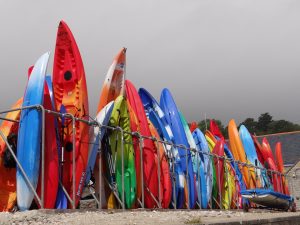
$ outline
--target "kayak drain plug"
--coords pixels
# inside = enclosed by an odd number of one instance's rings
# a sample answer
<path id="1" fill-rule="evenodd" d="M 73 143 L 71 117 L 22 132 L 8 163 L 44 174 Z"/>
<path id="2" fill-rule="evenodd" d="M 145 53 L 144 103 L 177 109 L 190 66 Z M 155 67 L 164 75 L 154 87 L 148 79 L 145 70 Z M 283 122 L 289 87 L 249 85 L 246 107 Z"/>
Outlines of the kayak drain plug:
<path id="1" fill-rule="evenodd" d="M 72 73 L 70 71 L 66 71 L 64 74 L 64 79 L 68 81 L 69 80 L 72 78 Z"/>
<path id="2" fill-rule="evenodd" d="M 73 149 L 73 143 L 71 142 L 67 142 L 65 145 L 65 149 L 67 152 L 71 152 Z"/>

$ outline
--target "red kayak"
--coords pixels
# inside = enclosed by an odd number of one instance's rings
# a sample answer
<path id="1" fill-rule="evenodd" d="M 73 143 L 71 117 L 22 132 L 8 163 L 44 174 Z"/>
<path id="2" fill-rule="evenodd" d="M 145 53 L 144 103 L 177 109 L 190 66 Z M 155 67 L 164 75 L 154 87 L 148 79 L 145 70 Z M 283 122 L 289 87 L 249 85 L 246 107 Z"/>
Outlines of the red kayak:
<path id="1" fill-rule="evenodd" d="M 282 156 L 281 143 L 282 142 L 277 142 L 275 148 L 275 156 L 276 162 L 278 169 L 279 172 L 283 174 L 284 172 L 284 165 Z M 287 195 L 290 195 L 287 181 L 285 177 L 283 176 L 281 176 L 282 187 L 283 193 Z"/>
<path id="2" fill-rule="evenodd" d="M 210 120 L 210 129 L 211 133 L 212 133 L 216 136 L 221 139 L 223 138 L 224 140 L 224 137 L 219 129 L 218 125 L 217 124 L 214 120 Z"/>
<path id="3" fill-rule="evenodd" d="M 157 169 L 157 165 L 155 161 L 155 155 L 156 149 L 153 141 L 149 139 L 143 139 L 143 166 L 144 188 L 144 194 L 145 206 L 148 208 L 153 208 L 157 207 L 157 204 L 152 197 L 151 194 L 157 199 L 159 198 L 158 193 L 158 182 Z M 136 89 L 132 83 L 128 80 L 125 80 L 125 86 L 126 94 L 128 101 L 136 115 L 139 123 L 140 128 L 140 132 L 142 136 L 150 137 L 151 135 L 147 119 L 142 102 Z"/>
<path id="4" fill-rule="evenodd" d="M 275 148 L 275 156 L 276 162 L 279 172 L 283 173 L 284 171 L 283 159 L 282 158 L 281 143 L 279 142 L 277 142 Z"/>
<path id="5" fill-rule="evenodd" d="M 266 158 L 270 158 L 274 161 L 272 162 L 275 162 L 275 159 L 273 154 L 269 143 L 267 139 L 267 138 L 264 137 L 262 143 L 262 154 L 265 161 L 268 159 Z"/>
<path id="6" fill-rule="evenodd" d="M 270 171 L 268 171 L 269 176 L 270 175 L 274 190 L 274 191 L 279 192 L 281 192 L 282 194 L 281 183 L 280 185 L 281 181 L 280 176 L 276 173 L 274 172 L 278 172 L 278 170 L 273 159 L 269 158 L 268 157 L 266 161 L 268 169 L 272 170 Z"/>
<path id="7" fill-rule="evenodd" d="M 222 193 L 223 186 L 224 180 L 224 158 L 220 158 L 214 157 L 214 164 L 216 169 L 217 179 L 218 190 L 219 196 L 221 192 Z M 218 140 L 212 152 L 216 155 L 220 157 L 224 157 L 224 141 L 225 140 L 222 139 Z"/>
<path id="8" fill-rule="evenodd" d="M 65 106 L 67 113 L 70 113 L 76 117 L 87 120 L 89 114 L 88 97 L 85 74 L 83 64 L 79 50 L 70 29 L 64 21 L 61 21 L 58 28 L 54 59 L 53 82 L 54 94 L 56 103 L 56 107 L 59 112 L 61 105 Z M 84 186 L 85 172 L 87 165 L 88 155 L 89 129 L 88 124 L 76 121 L 76 133 L 73 133 L 72 128 L 72 121 L 68 118 L 65 123 L 63 146 L 64 146 L 64 161 L 62 175 L 63 173 L 63 183 L 71 198 L 73 198 L 73 192 L 76 196 L 76 206 L 77 206 L 81 196 L 82 190 Z M 74 148 L 75 146 L 76 164 L 76 170 L 73 176 L 72 169 L 73 161 L 72 157 Z M 75 135 L 76 146 L 73 145 L 73 135 Z M 75 178 L 75 191 L 73 188 L 73 181 Z"/>
<path id="9" fill-rule="evenodd" d="M 278 168 L 275 163 L 275 159 L 272 152 L 270 145 L 266 138 L 263 138 L 262 145 L 262 153 L 265 163 L 265 164 L 270 171 L 268 171 L 268 173 L 271 178 L 272 183 L 273 185 L 274 191 L 281 192 L 282 194 L 281 181 L 280 174 L 279 176 L 276 172 L 279 172 Z M 275 172 L 271 172 L 271 171 L 275 171 Z"/>
<path id="10" fill-rule="evenodd" d="M 59 174 L 58 167 L 59 169 L 58 155 L 56 138 L 55 125 L 55 119 L 52 114 L 46 113 L 45 116 L 45 143 L 44 174 L 44 208 L 51 209 L 55 208 L 56 197 L 58 189 L 59 178 Z M 45 83 L 44 94 L 44 108 L 46 109 L 53 110 L 50 96 L 48 87 Z M 40 174 L 39 181 L 38 185 L 37 190 L 38 195 L 41 196 L 41 172 Z"/>
<path id="11" fill-rule="evenodd" d="M 193 121 L 193 123 L 192 121 L 189 127 L 191 132 L 192 132 L 196 129 L 198 128 L 197 122 Z"/>
<path id="12" fill-rule="evenodd" d="M 263 152 L 262 147 L 258 140 L 257 140 L 256 136 L 252 135 L 251 136 L 254 143 L 257 155 L 259 160 L 262 165 L 264 165 L 264 163 Z"/>

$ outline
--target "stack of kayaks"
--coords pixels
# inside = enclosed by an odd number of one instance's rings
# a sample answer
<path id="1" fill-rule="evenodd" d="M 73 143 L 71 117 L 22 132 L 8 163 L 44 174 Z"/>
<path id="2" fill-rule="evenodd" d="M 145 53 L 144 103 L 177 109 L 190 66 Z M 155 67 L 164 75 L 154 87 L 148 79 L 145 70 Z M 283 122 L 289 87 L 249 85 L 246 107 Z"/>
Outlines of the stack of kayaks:
<path id="1" fill-rule="evenodd" d="M 266 138 L 260 144 L 255 136 L 251 135 L 244 125 L 238 129 L 234 120 L 230 121 L 228 126 L 229 140 L 225 140 L 215 121 L 211 120 L 209 130 L 201 131 L 195 122 L 189 124 L 177 105 L 170 91 L 166 88 L 162 90 L 159 103 L 144 87 L 137 90 L 133 83 L 126 79 L 126 48 L 122 48 L 115 57 L 104 80 L 97 109 L 96 114 L 90 116 L 85 72 L 79 49 L 71 31 L 65 22 L 61 21 L 58 27 L 53 66 L 53 76 L 46 76 L 49 53 L 42 55 L 30 69 L 28 80 L 24 96 L 18 100 L 6 117 L 0 128 L 1 133 L 0 146 L 0 211 L 11 211 L 16 205 L 20 211 L 32 208 L 54 208 L 61 209 L 78 207 L 84 189 L 98 199 L 99 208 L 169 208 L 232 209 L 260 205 L 273 208 L 287 209 L 293 204 L 293 198 L 289 196 L 288 182 L 284 175 L 281 144 L 277 142 L 274 155 Z M 18 161 L 14 161 L 14 153 Z"/>

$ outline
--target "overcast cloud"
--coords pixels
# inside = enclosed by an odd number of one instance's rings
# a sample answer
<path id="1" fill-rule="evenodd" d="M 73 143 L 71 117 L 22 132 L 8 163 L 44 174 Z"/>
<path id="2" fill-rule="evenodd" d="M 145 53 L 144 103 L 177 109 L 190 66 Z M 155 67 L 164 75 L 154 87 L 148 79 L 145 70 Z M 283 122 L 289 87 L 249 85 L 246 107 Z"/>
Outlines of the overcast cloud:
<path id="1" fill-rule="evenodd" d="M 84 62 L 89 93 L 90 113 L 94 117 L 104 77 L 113 58 L 122 46 L 127 47 L 127 77 L 138 87 L 145 87 L 158 99 L 163 87 L 168 87 L 172 92 L 178 106 L 189 121 L 204 119 L 204 113 L 210 118 L 218 118 L 227 124 L 228 120 L 233 118 L 240 122 L 248 117 L 257 118 L 262 112 L 269 112 L 277 119 L 285 119 L 300 123 L 299 109 L 300 85 L 300 0 L 259 0 L 255 1 L 227 0 L 156 0 L 62 1 L 57 0 L 45 1 L 18 1 L 12 0 L 8 1 L 0 0 L 0 23 L 1 27 L 0 46 L 0 71 L 1 75 L 0 90 L 1 100 L 0 109 L 7 109 L 24 93 L 27 76 L 27 68 L 34 63 L 41 54 L 50 50 L 53 58 L 57 27 L 60 20 L 64 19 L 70 27 L 77 41 Z M 47 71 L 52 74 L 52 62 Z"/>

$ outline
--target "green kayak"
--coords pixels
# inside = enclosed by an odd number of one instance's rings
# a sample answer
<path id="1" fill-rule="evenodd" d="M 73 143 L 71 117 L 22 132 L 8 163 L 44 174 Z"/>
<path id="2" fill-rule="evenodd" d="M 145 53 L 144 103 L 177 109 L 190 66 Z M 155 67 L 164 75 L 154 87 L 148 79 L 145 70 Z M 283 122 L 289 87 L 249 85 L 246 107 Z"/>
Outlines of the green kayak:
<path id="1" fill-rule="evenodd" d="M 125 208 L 132 208 L 136 200 L 136 175 L 134 155 L 134 150 L 133 145 L 132 136 L 125 132 L 131 132 L 130 127 L 130 120 L 128 111 L 126 101 L 123 96 L 119 96 L 115 101 L 114 106 L 110 120 L 109 126 L 120 127 L 124 130 L 124 142 L 123 146 L 124 156 L 124 176 Z M 114 162 L 116 181 L 118 193 L 121 200 L 122 200 L 122 145 L 121 132 L 118 130 L 114 130 L 110 132 L 109 138 L 112 156 Z"/>

